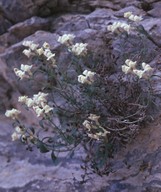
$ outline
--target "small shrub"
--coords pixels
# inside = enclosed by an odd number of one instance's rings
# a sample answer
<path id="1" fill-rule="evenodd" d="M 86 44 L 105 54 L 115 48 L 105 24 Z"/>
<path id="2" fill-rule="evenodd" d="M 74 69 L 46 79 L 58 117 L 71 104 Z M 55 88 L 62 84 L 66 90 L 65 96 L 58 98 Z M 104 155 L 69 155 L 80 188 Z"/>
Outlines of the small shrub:
<path id="1" fill-rule="evenodd" d="M 117 70 L 107 71 L 101 70 L 98 63 L 94 60 L 92 54 L 88 49 L 87 43 L 76 43 L 74 34 L 67 34 L 59 36 L 58 40 L 71 59 L 64 69 L 56 60 L 56 54 L 51 51 L 49 44 L 45 42 L 42 46 L 31 41 L 24 41 L 23 44 L 26 48 L 23 52 L 31 61 L 32 65 L 21 65 L 20 69 L 15 68 L 14 71 L 19 80 L 27 79 L 33 85 L 40 74 L 44 76 L 44 82 L 41 91 L 31 97 L 24 95 L 19 97 L 18 100 L 27 110 L 36 115 L 39 121 L 39 128 L 31 125 L 27 125 L 19 119 L 20 111 L 13 109 L 6 112 L 6 117 L 11 117 L 14 121 L 13 125 L 15 130 L 11 137 L 13 141 L 19 139 L 30 149 L 35 145 L 42 153 L 51 152 L 51 157 L 55 163 L 60 152 L 69 152 L 71 156 L 80 144 L 83 146 L 86 152 L 86 157 L 84 161 L 87 167 L 91 167 L 93 171 L 101 175 L 108 174 L 111 170 L 108 158 L 112 158 L 114 153 L 133 139 L 143 125 L 148 119 L 151 114 L 151 106 L 154 102 L 156 97 L 153 92 L 151 82 L 154 73 L 154 69 L 142 60 L 145 52 L 138 52 L 136 45 L 130 48 L 129 52 L 126 51 L 127 47 L 134 43 L 129 40 L 135 36 L 141 39 L 149 39 L 139 30 L 141 25 L 132 22 L 139 22 L 143 18 L 135 15 L 128 11 L 124 17 L 130 19 L 131 23 L 116 22 L 106 28 L 114 33 L 114 39 L 121 39 L 118 47 L 122 47 L 119 57 L 119 62 L 112 64 L 117 66 Z M 140 42 L 139 49 L 144 49 Z M 89 66 L 84 64 L 90 61 Z"/>

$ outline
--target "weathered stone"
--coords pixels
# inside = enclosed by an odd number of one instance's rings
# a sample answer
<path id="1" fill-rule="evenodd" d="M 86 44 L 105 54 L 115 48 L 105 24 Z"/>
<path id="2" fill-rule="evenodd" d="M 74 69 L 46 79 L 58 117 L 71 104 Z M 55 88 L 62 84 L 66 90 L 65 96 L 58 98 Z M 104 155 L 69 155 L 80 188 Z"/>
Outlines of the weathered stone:
<path id="1" fill-rule="evenodd" d="M 123 17 L 123 16 L 125 12 L 129 12 L 129 11 L 133 13 L 135 15 L 142 16 L 146 15 L 146 12 L 143 10 L 137 7 L 132 5 L 133 6 L 128 6 L 124 8 L 120 9 L 120 10 L 115 12 L 114 15 L 118 17 Z"/>
<path id="2" fill-rule="evenodd" d="M 106 186 L 107 186 L 107 178 L 103 178 L 98 176 L 94 174 L 88 177 L 92 181 L 82 185 L 77 181 L 81 181 L 81 176 L 83 172 L 80 167 L 80 159 L 82 156 L 82 150 L 80 150 L 75 155 L 75 159 L 65 159 L 63 156 L 60 160 L 60 162 L 58 165 L 54 165 L 50 157 L 50 153 L 44 154 L 40 154 L 35 148 L 32 152 L 25 150 L 24 146 L 19 142 L 12 143 L 10 136 L 12 132 L 11 122 L 5 119 L 6 118 L 1 118 L 0 149 L 1 168 L 0 177 L 0 191 L 9 192 L 14 192 L 12 191 L 21 192 L 27 191 L 42 192 L 47 192 L 45 191 L 54 192 L 52 191 L 68 192 L 69 191 L 74 192 L 78 191 L 85 192 L 90 190 L 90 192 L 97 192 Z"/>
<path id="3" fill-rule="evenodd" d="M 8 47 L 22 40 L 26 37 L 29 36 L 39 30 L 44 30 L 48 31 L 50 27 L 50 18 L 48 19 L 46 19 L 34 16 L 34 17 L 31 18 L 19 23 L 14 25 L 8 29 L 8 32 L 0 36 L 0 44 L 6 47 Z"/>
<path id="4" fill-rule="evenodd" d="M 63 33 L 67 32 L 67 33 L 71 32 L 75 32 L 89 28 L 87 20 L 85 19 L 85 15 L 78 14 L 78 15 L 65 14 L 65 15 L 59 17 L 53 21 L 51 27 L 51 31 L 58 33 Z"/>
<path id="5" fill-rule="evenodd" d="M 24 38 L 34 33 L 39 30 L 47 30 L 45 31 L 49 30 L 50 23 L 50 19 L 45 19 L 37 17 L 33 16 L 35 17 L 29 18 L 31 19 L 25 20 L 25 21 L 12 26 L 8 31 L 9 31 L 9 37 L 10 35 L 12 36 L 16 36 L 14 37 L 18 40 L 16 41 L 20 41 Z M 17 42 L 12 42 L 15 43 Z"/>
<path id="6" fill-rule="evenodd" d="M 89 27 L 96 30 L 106 31 L 108 30 L 106 30 L 107 26 L 111 20 L 111 19 L 115 18 L 114 16 L 114 12 L 110 9 L 96 9 L 96 10 L 87 16 L 86 18 L 89 24 Z"/>
<path id="7" fill-rule="evenodd" d="M 6 32 L 8 28 L 12 25 L 11 22 L 10 22 L 1 15 L 0 16 L 0 27 L 1 25 L 0 30 L 0 35 Z"/>
<path id="8" fill-rule="evenodd" d="M 19 0 L 8 1 L 2 0 L 0 4 L 0 7 L 4 14 L 6 18 L 14 23 L 16 23 L 24 20 L 29 18 L 30 17 L 34 16 L 32 15 L 37 15 L 39 7 L 37 6 L 41 6 L 47 2 L 46 0 L 38 0 L 34 1 L 34 2 L 30 0 L 26 0 L 25 3 Z"/>
<path id="9" fill-rule="evenodd" d="M 148 14 L 152 16 L 152 17 L 156 17 L 160 18 L 161 16 L 161 10 L 160 12 L 161 8 L 161 2 L 155 2 L 157 3 L 153 3 L 153 9 L 149 11 L 148 10 Z"/>
<path id="10" fill-rule="evenodd" d="M 156 18 L 151 18 L 147 19 L 144 19 L 141 23 L 150 36 L 154 41 L 156 45 L 158 45 L 160 48 L 161 44 L 161 34 L 160 36 L 161 32 L 161 20 L 158 18 L 154 19 Z"/>

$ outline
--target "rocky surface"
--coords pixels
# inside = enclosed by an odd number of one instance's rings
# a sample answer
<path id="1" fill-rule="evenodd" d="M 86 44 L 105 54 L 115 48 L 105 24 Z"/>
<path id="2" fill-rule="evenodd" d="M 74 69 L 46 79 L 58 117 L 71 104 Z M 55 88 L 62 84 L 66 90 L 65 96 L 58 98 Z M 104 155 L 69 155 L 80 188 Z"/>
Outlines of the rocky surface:
<path id="1" fill-rule="evenodd" d="M 0 141 L 0 159 L 1 163 L 0 170 L 0 192 L 54 192 L 68 192 L 66 191 L 80 192 L 161 192 L 161 166 L 160 162 L 161 152 L 160 148 L 161 144 L 161 138 L 160 122 L 159 118 L 155 123 L 144 128 L 135 139 L 132 143 L 115 155 L 114 159 L 111 159 L 111 165 L 114 171 L 108 176 L 100 177 L 94 174 L 90 175 L 89 181 L 81 186 L 77 180 L 81 180 L 82 171 L 80 168 L 81 148 L 73 160 L 63 158 L 59 165 L 53 165 L 49 154 L 43 155 L 37 151 L 31 152 L 25 150 L 24 146 L 17 142 L 13 144 L 10 138 L 12 130 L 11 123 L 3 117 L 5 110 L 13 106 L 19 107 L 16 100 L 19 95 L 30 92 L 30 88 L 17 82 L 13 71 L 13 67 L 17 67 L 22 63 L 28 63 L 27 59 L 22 53 L 23 48 L 21 43 L 24 38 L 29 39 L 41 44 L 45 41 L 50 43 L 53 50 L 57 50 L 62 63 L 65 57 L 60 51 L 60 45 L 56 42 L 58 35 L 71 32 L 76 35 L 78 41 L 88 42 L 90 48 L 94 53 L 96 58 L 101 58 L 103 64 L 108 68 L 113 66 L 113 62 L 117 62 L 119 54 L 117 45 L 115 49 L 111 49 L 111 36 L 105 27 L 115 20 L 123 20 L 123 12 L 130 11 L 136 14 L 143 15 L 142 24 L 150 38 L 146 37 L 144 46 L 149 48 L 142 57 L 153 66 L 160 69 L 161 60 L 160 56 L 161 40 L 161 27 L 160 10 L 161 4 L 159 0 L 124 0 L 120 1 L 116 0 L 110 1 L 106 0 L 33 0 L 35 1 L 27 0 L 23 1 L 19 0 L 2 0 L 0 3 L 0 59 L 0 99 L 1 105 L 0 112 L 1 116 L 0 120 L 1 124 Z M 24 118 L 29 121 L 34 123 L 34 118 L 27 114 Z M 34 88 L 36 92 L 41 88 L 41 81 Z M 156 79 L 156 87 L 160 89 L 159 79 Z"/>

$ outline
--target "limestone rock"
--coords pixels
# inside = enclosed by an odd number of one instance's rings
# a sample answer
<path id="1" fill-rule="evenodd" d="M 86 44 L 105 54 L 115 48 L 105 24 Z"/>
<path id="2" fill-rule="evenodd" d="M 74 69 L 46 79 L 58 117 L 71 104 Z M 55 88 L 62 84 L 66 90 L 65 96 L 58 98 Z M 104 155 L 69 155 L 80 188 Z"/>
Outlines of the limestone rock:
<path id="1" fill-rule="evenodd" d="M 160 36 L 161 32 L 161 20 L 158 18 L 154 19 L 156 18 L 148 18 L 150 19 L 146 19 L 142 21 L 142 24 L 145 29 L 149 34 L 156 44 L 157 45 L 160 47 L 161 45 L 161 34 Z"/>
<path id="2" fill-rule="evenodd" d="M 149 11 L 148 10 L 148 14 L 152 16 L 152 17 L 156 17 L 160 18 L 161 16 L 161 11 L 160 13 L 161 7 L 161 2 L 155 2 L 157 3 L 153 3 L 153 9 Z"/>
<path id="3" fill-rule="evenodd" d="M 24 38 L 34 33 L 39 30 L 47 30 L 45 31 L 49 30 L 50 20 L 51 19 L 44 19 L 39 17 L 33 16 L 35 17 L 31 17 L 31 18 L 19 23 L 14 25 L 8 29 L 9 33 L 9 36 L 15 36 L 15 37 L 17 41 L 18 42 L 22 40 Z M 12 44 L 16 43 L 16 41 L 14 42 L 12 42 Z"/>
<path id="4" fill-rule="evenodd" d="M 3 12 L 3 13 L 8 20 L 14 23 L 16 23 L 22 21 L 31 17 L 38 14 L 39 7 L 40 7 L 46 3 L 48 1 L 46 0 L 37 0 L 33 1 L 29 0 L 26 0 L 25 3 L 22 1 L 18 0 L 8 1 L 2 0 L 0 4 L 0 7 Z"/>
<path id="5" fill-rule="evenodd" d="M 4 17 L 3 15 L 0 15 L 0 27 L 1 25 L 0 31 L 0 35 L 6 32 L 8 28 L 13 24 L 10 22 L 5 18 Z"/>

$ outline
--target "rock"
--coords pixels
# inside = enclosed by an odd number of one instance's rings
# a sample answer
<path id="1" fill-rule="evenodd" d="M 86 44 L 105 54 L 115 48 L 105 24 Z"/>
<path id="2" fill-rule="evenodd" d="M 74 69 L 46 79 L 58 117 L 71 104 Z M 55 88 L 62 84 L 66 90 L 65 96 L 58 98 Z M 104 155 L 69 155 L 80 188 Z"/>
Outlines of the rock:
<path id="1" fill-rule="evenodd" d="M 8 1 L 2 0 L 0 4 L 0 8 L 3 12 L 5 17 L 6 18 L 10 21 L 14 23 L 20 22 L 33 16 L 38 14 L 39 7 L 43 6 L 47 1 L 45 0 L 35 0 L 34 2 L 30 0 L 26 0 L 25 3 L 19 0 Z"/>
<path id="2" fill-rule="evenodd" d="M 129 11 L 133 13 L 135 15 L 142 16 L 146 15 L 146 12 L 143 10 L 133 5 L 132 6 L 128 6 L 124 8 L 120 9 L 120 10 L 115 12 L 114 15 L 118 17 L 123 17 L 123 16 L 125 12 L 129 12 Z"/>
<path id="3" fill-rule="evenodd" d="M 8 29 L 8 32 L 0 36 L 0 43 L 1 45 L 5 45 L 5 47 L 8 47 L 22 40 L 26 37 L 29 36 L 39 30 L 44 30 L 48 31 L 50 27 L 50 18 L 48 18 L 46 19 L 35 16 L 33 17 L 31 17 L 31 18 L 19 23 L 14 25 Z"/>
<path id="4" fill-rule="evenodd" d="M 96 10 L 87 16 L 86 18 L 89 24 L 89 27 L 96 30 L 103 31 L 107 31 L 107 26 L 111 20 L 111 19 L 115 18 L 114 16 L 114 12 L 110 9 L 96 9 Z"/>
<path id="5" fill-rule="evenodd" d="M 154 41 L 155 44 L 160 47 L 161 45 L 161 34 L 160 36 L 161 32 L 161 20 L 157 18 L 156 19 L 154 18 L 150 18 L 148 19 L 144 19 L 141 23 L 145 29 Z"/>
<path id="6" fill-rule="evenodd" d="M 157 3 L 153 3 L 153 9 L 147 12 L 150 16 L 155 17 L 156 17 L 160 18 L 161 16 L 161 11 L 160 13 L 161 7 L 161 2 L 155 2 Z"/>
<path id="7" fill-rule="evenodd" d="M 69 33 L 70 32 L 75 32 L 89 28 L 87 20 L 85 19 L 85 15 L 80 14 L 76 15 L 70 14 L 66 14 L 64 15 L 59 17 L 54 20 L 51 25 L 51 32 L 61 33 L 65 32 Z"/>
<path id="8" fill-rule="evenodd" d="M 15 36 L 15 37 L 18 43 L 20 41 L 23 39 L 28 36 L 30 36 L 30 35 L 35 33 L 36 31 L 43 30 L 47 30 L 45 31 L 49 30 L 50 23 L 50 19 L 45 19 L 38 17 L 35 16 L 28 19 L 23 22 L 17 23 L 19 24 L 14 25 L 8 29 L 9 33 L 9 36 Z M 12 42 L 12 44 L 14 44 L 17 42 L 15 41 L 16 42 Z"/>
<path id="9" fill-rule="evenodd" d="M 19 142 L 12 142 L 10 136 L 12 132 L 11 122 L 5 118 L 1 118 L 0 121 L 1 121 L 0 146 L 1 172 L 0 170 L 0 192 L 12 192 L 13 190 L 17 192 L 31 191 L 38 192 L 54 192 L 52 191 L 68 192 L 69 191 L 74 192 L 78 191 L 85 192 L 90 190 L 90 192 L 97 192 L 107 186 L 107 179 L 94 174 L 87 177 L 92 181 L 81 185 L 79 182 L 84 171 L 80 167 L 81 162 L 80 160 L 83 151 L 81 150 L 75 154 L 75 159 L 65 159 L 65 157 L 60 158 L 60 164 L 54 165 L 50 157 L 50 153 L 44 154 L 40 154 L 35 148 L 32 152 L 25 150 L 25 147 Z"/>
<path id="10" fill-rule="evenodd" d="M 13 24 L 10 22 L 5 18 L 1 15 L 0 16 L 0 27 L 1 25 L 0 31 L 0 35 L 6 32 L 8 28 Z"/>

